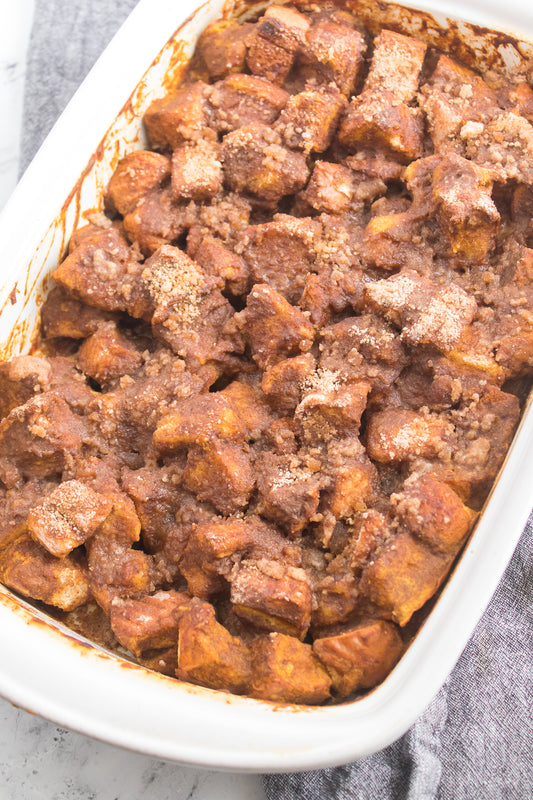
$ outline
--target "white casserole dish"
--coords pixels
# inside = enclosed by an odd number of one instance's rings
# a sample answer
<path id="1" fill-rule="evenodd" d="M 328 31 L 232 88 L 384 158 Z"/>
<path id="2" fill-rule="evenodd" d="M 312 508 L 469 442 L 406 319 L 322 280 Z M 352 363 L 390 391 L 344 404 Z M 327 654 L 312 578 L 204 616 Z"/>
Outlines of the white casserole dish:
<path id="1" fill-rule="evenodd" d="M 84 641 L 0 586 L 0 629 L 2 633 L 0 693 L 14 703 L 72 729 L 109 742 L 166 759 L 220 769 L 251 771 L 290 771 L 340 764 L 374 753 L 402 735 L 431 701 L 458 659 L 510 559 L 531 508 L 530 477 L 533 472 L 533 412 L 530 402 L 503 470 L 473 536 L 431 614 L 396 668 L 380 687 L 356 702 L 321 708 L 278 706 L 180 683 L 122 660 Z M 194 13 L 198 0 L 142 0 L 65 111 L 25 175 L 0 219 L 0 255 L 3 266 L 0 289 L 0 337 L 4 359 L 28 349 L 35 331 L 39 305 L 46 290 L 46 277 L 56 264 L 83 210 L 95 207 L 119 157 L 142 141 L 140 117 L 152 99 L 164 93 L 164 72 L 176 76 L 202 28 L 223 11 L 237 15 L 245 7 L 237 3 L 209 0 Z M 520 0 L 509 0 L 502 19 L 501 3 L 494 0 L 467 0 L 461 3 L 429 0 L 415 6 L 435 12 L 440 23 L 454 16 L 533 39 L 533 6 Z M 455 32 L 479 47 L 496 46 L 511 68 L 518 53 L 510 43 L 476 37 L 471 29 L 458 25 Z M 440 41 L 437 23 L 428 33 Z M 533 47 L 524 45 L 523 54 L 533 54 Z M 185 20 L 175 40 L 168 39 Z"/>

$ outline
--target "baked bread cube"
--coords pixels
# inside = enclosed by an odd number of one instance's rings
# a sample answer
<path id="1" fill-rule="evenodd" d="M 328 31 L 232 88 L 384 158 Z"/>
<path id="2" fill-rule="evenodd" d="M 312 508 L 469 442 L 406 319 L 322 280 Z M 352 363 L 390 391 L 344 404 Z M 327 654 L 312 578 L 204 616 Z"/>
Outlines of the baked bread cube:
<path id="1" fill-rule="evenodd" d="M 110 180 L 107 190 L 106 201 L 110 208 L 117 211 L 123 216 L 133 211 L 137 204 L 148 191 L 158 188 L 170 174 L 170 163 L 168 157 L 152 151 L 142 150 L 137 150 L 124 156 L 119 162 Z"/>
<path id="2" fill-rule="evenodd" d="M 293 64 L 297 53 L 304 41 L 310 24 L 307 18 L 291 7 L 272 5 L 267 8 L 264 14 L 258 21 L 248 38 L 247 43 L 248 47 L 247 64 L 252 73 L 263 77 L 276 84 L 282 84 L 289 72 Z"/>
<path id="3" fill-rule="evenodd" d="M 233 74 L 213 86 L 210 96 L 210 103 L 213 110 L 213 125 L 218 132 L 226 133 L 252 124 L 263 125 L 271 125 L 277 118 L 291 96 L 285 90 L 262 78 L 254 75 L 240 74 Z"/>
<path id="4" fill-rule="evenodd" d="M 417 92 L 420 74 L 427 48 L 423 42 L 384 28 L 375 39 L 372 59 L 364 88 L 390 92 L 399 100 L 406 104 L 414 100 Z"/>
<path id="5" fill-rule="evenodd" d="M 312 153 L 321 153 L 328 149 L 333 139 L 341 115 L 347 104 L 345 98 L 337 88 L 331 85 L 315 88 L 311 85 L 301 92 L 290 97 L 274 126 L 281 135 L 285 145 L 293 149 L 302 150 L 307 154 Z"/>
<path id="6" fill-rule="evenodd" d="M 243 126 L 224 137 L 222 148 L 226 185 L 233 191 L 248 193 L 268 203 L 275 203 L 287 195 L 294 194 L 304 187 L 309 177 L 309 172 L 305 156 L 301 153 L 290 150 L 283 146 L 279 134 L 268 126 L 256 123 Z"/>
<path id="7" fill-rule="evenodd" d="M 241 73 L 245 70 L 247 49 L 246 40 L 253 29 L 253 25 L 248 23 L 241 24 L 232 20 L 218 20 L 207 26 L 201 34 L 197 44 L 197 51 L 211 78 L 217 80 L 227 77 L 231 73 Z"/>
<path id="8" fill-rule="evenodd" d="M 185 141 L 195 141 L 202 137 L 209 124 L 210 109 L 208 102 L 211 90 L 208 85 L 200 80 L 188 86 L 179 89 L 176 93 L 154 101 L 149 107 L 144 116 L 144 122 L 149 142 L 153 148 L 165 151 L 172 151 Z"/>
<path id="9" fill-rule="evenodd" d="M 307 33 L 305 42 L 302 46 L 300 56 L 301 71 L 307 80 L 314 79 L 323 84 L 334 83 L 342 94 L 349 99 L 357 85 L 364 62 L 366 44 L 363 36 L 358 30 L 339 24 L 332 19 L 323 18 L 312 24 Z"/>
<path id="10" fill-rule="evenodd" d="M 330 697 L 331 680 L 326 669 L 314 654 L 311 646 L 283 633 L 272 633 L 267 637 L 260 637 L 251 644 L 252 669 L 250 696 L 274 702 L 309 704 L 314 704 L 322 702 Z"/>

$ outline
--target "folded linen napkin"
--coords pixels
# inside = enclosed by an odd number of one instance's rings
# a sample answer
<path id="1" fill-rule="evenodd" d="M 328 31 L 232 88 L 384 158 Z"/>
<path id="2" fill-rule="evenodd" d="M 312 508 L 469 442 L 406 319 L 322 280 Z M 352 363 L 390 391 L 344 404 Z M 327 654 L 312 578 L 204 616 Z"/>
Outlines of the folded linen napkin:
<path id="1" fill-rule="evenodd" d="M 378 754 L 347 766 L 299 774 L 266 776 L 263 783 L 269 800 L 421 800 L 526 800 L 533 797 L 533 611 L 533 518 L 532 514 L 518 548 L 493 599 L 453 673 L 426 712 L 401 739 Z M 36 0 L 35 21 L 29 50 L 22 150 L 24 167 L 28 164 L 56 119 L 106 44 L 138 0 Z"/>

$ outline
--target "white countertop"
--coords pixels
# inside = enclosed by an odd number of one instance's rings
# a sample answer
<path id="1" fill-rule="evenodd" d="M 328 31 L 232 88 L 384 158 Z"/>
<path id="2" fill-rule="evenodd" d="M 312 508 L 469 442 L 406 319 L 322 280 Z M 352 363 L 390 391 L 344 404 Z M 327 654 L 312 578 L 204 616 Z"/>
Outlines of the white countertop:
<path id="1" fill-rule="evenodd" d="M 0 697 L 0 800 L 168 800 L 261 800 L 265 797 L 259 776 L 199 771 L 123 750 L 63 729 L 49 722 L 13 706 Z M 24 81 L 24 66 L 33 10 L 33 0 L 0 0 L 0 210 L 16 185 L 19 168 L 19 147 Z"/>

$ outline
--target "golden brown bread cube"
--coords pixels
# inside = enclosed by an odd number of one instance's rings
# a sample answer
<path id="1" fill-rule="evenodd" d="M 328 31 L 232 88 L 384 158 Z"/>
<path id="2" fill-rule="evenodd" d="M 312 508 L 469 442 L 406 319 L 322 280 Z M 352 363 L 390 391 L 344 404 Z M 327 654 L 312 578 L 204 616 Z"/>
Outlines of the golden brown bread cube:
<path id="1" fill-rule="evenodd" d="M 201 81 L 197 81 L 191 85 L 180 89 L 175 94 L 153 101 L 144 115 L 144 123 L 150 144 L 157 149 L 172 150 L 178 146 L 184 141 L 190 140 L 194 141 L 201 137 L 209 122 L 209 110 L 207 99 L 210 93 L 210 87 Z"/>
<path id="2" fill-rule="evenodd" d="M 305 637 L 310 623 L 313 598 L 308 574 L 303 569 L 288 566 L 283 562 L 263 560 L 257 561 L 246 560 L 241 562 L 231 580 L 231 601 L 234 612 L 242 619 L 263 630 L 281 632 L 301 639 Z"/>
<path id="3" fill-rule="evenodd" d="M 166 245 L 155 252 L 145 263 L 141 282 L 152 299 L 155 309 L 151 320 L 154 335 L 168 344 L 175 353 L 185 359 L 189 368 L 195 370 L 210 361 L 214 361 L 239 346 L 239 342 L 226 338 L 223 332 L 225 324 L 233 317 L 233 309 L 217 287 L 217 280 L 203 273 L 203 269 L 178 248 Z"/>
<path id="4" fill-rule="evenodd" d="M 224 289 L 232 295 L 240 295 L 246 293 L 250 282 L 249 268 L 242 257 L 225 246 L 221 240 L 211 235 L 202 237 L 197 246 L 190 249 L 188 239 L 188 253 L 202 268 L 206 274 L 221 279 Z"/>
<path id="5" fill-rule="evenodd" d="M 295 535 L 304 529 L 318 509 L 319 493 L 321 482 L 320 475 L 311 471 L 298 457 L 291 455 L 276 455 L 268 451 L 259 454 L 256 459 L 255 466 L 257 477 L 257 486 L 260 496 L 260 513 L 270 519 L 286 528 L 290 535 Z"/>
<path id="6" fill-rule="evenodd" d="M 331 680 L 325 668 L 314 654 L 311 645 L 305 644 L 294 637 L 279 633 L 272 633 L 267 637 L 260 637 L 251 644 L 252 664 L 252 678 L 250 694 L 254 697 L 275 702 L 309 704 L 314 704 L 322 702 L 330 697 Z"/>
<path id="7" fill-rule="evenodd" d="M 57 487 L 55 482 L 29 480 L 20 488 L 7 490 L 4 497 L 0 498 L 0 551 L 27 531 L 27 519 L 30 508 L 38 503 L 48 491 L 52 491 Z"/>
<path id="8" fill-rule="evenodd" d="M 363 382 L 362 383 L 341 385 L 333 388 L 310 389 L 305 395 L 295 410 L 295 419 L 305 441 L 310 445 L 317 442 L 328 442 L 340 436 L 353 436 L 358 434 L 361 417 L 367 405 L 367 397 L 370 390 L 370 384 Z"/>
<path id="9" fill-rule="evenodd" d="M 434 458 L 444 453 L 446 448 L 446 441 L 453 432 L 453 426 L 445 420 L 435 415 L 416 412 L 408 409 L 393 408 L 370 415 L 367 429 L 367 450 L 370 458 L 381 463 L 410 461 L 419 457 Z"/>
<path id="10" fill-rule="evenodd" d="M 124 599 L 118 598 L 113 602 L 110 612 L 110 621 L 112 629 L 121 645 L 139 658 L 145 651 L 169 648 L 177 644 L 179 624 L 182 615 L 191 603 L 191 597 L 185 593 L 169 590 L 133 599 Z"/>
<path id="11" fill-rule="evenodd" d="M 339 214 L 349 210 L 354 192 L 354 176 L 352 171 L 343 165 L 322 161 L 317 161 L 308 184 L 302 195 L 309 204 L 317 211 L 335 214 Z"/>
<path id="12" fill-rule="evenodd" d="M 231 400 L 219 393 L 210 393 L 181 400 L 174 411 L 166 415 L 160 420 L 154 433 L 154 443 L 159 452 L 171 452 L 181 448 L 196 445 L 202 445 L 212 441 L 221 440 L 240 442 L 244 441 L 246 430 Z"/>
<path id="13" fill-rule="evenodd" d="M 311 86 L 299 93 L 290 97 L 274 126 L 281 135 L 284 143 L 288 147 L 303 151 L 307 154 L 324 152 L 332 142 L 340 117 L 347 104 L 344 96 L 336 87 L 328 86 L 315 88 Z"/>
<path id="14" fill-rule="evenodd" d="M 398 99 L 390 92 L 366 88 L 362 93 L 352 99 L 339 128 L 338 138 L 341 145 L 351 152 L 364 148 L 376 149 L 391 157 L 407 163 L 421 156 L 423 151 L 423 122 L 415 110 Z"/>
<path id="15" fill-rule="evenodd" d="M 185 200 L 202 200 L 212 198 L 222 190 L 223 174 L 222 166 L 219 156 L 219 147 L 217 142 L 204 139 L 195 142 L 187 142 L 175 148 L 172 155 L 172 171 L 171 184 L 173 197 L 176 201 Z"/>
<path id="16" fill-rule="evenodd" d="M 252 124 L 263 125 L 271 125 L 276 119 L 289 98 L 289 94 L 283 89 L 260 77 L 243 74 L 234 74 L 215 84 L 211 90 L 210 101 L 213 111 L 213 123 L 216 129 L 224 133 Z"/>
<path id="17" fill-rule="evenodd" d="M 239 694 L 247 692 L 251 677 L 251 666 L 248 646 L 240 639 L 231 635 L 221 624 L 216 621 L 214 608 L 206 603 L 192 606 L 183 614 L 179 628 L 177 677 L 214 689 L 220 689 Z"/>
<path id="18" fill-rule="evenodd" d="M 234 380 L 220 393 L 224 398 L 229 399 L 246 431 L 246 438 L 253 441 L 259 439 L 270 423 L 272 418 L 270 409 L 267 403 L 266 398 L 258 384 L 251 384 L 238 380 Z"/>
<path id="19" fill-rule="evenodd" d="M 80 457 L 84 440 L 88 438 L 87 429 L 83 418 L 74 413 L 63 399 L 54 390 L 31 398 L 24 405 L 14 408 L 0 424 L 0 474 L 7 487 L 19 481 L 21 476 L 25 478 L 44 477 L 60 473 L 75 462 Z"/>
<path id="20" fill-rule="evenodd" d="M 419 610 L 435 593 L 447 575 L 456 553 L 438 553 L 429 548 L 424 542 L 405 531 L 400 531 L 397 535 L 389 539 L 369 563 L 362 575 L 360 586 L 361 591 L 379 610 L 382 615 L 398 623 L 401 627 L 405 626 L 415 611 Z"/>
<path id="21" fill-rule="evenodd" d="M 455 284 L 451 284 L 440 286 L 422 277 L 413 270 L 403 270 L 389 278 L 366 285 L 366 295 L 369 307 L 377 310 L 394 323 L 402 327 L 401 339 L 411 345 L 430 344 L 444 352 L 449 352 L 457 345 L 465 329 L 472 321 L 477 310 L 477 304 L 474 297 Z"/>
<path id="22" fill-rule="evenodd" d="M 139 291 L 137 283 L 142 267 L 135 258 L 127 243 L 115 226 L 107 229 L 98 229 L 77 246 L 55 270 L 52 274 L 53 279 L 64 289 L 73 294 L 76 298 L 106 311 L 126 311 L 135 317 L 143 317 L 146 313 L 146 300 Z"/>
<path id="23" fill-rule="evenodd" d="M 103 387 L 108 387 L 115 381 L 124 375 L 132 375 L 138 370 L 143 362 L 143 357 L 131 341 L 124 336 L 113 321 L 107 321 L 99 324 L 95 332 L 84 341 L 78 353 L 77 362 L 80 370 L 92 378 Z"/>
<path id="24" fill-rule="evenodd" d="M 431 199 L 436 208 L 436 217 L 440 232 L 444 235 L 447 245 L 447 253 L 468 263 L 484 262 L 494 247 L 500 221 L 500 215 L 491 197 L 492 181 L 488 172 L 458 155 L 450 154 L 446 156 L 434 158 L 432 181 Z M 406 172 L 406 182 L 417 165 L 411 165 Z"/>
<path id="25" fill-rule="evenodd" d="M 50 363 L 46 360 L 32 355 L 20 355 L 0 364 L 0 419 L 6 416 L 14 408 L 23 404 L 37 393 L 44 392 L 50 388 L 52 373 Z"/>
<path id="26" fill-rule="evenodd" d="M 430 474 L 408 481 L 401 493 L 391 496 L 391 507 L 395 515 L 408 530 L 438 552 L 455 552 L 462 543 L 475 518 L 475 514 L 465 505 L 453 490 Z"/>
<path id="27" fill-rule="evenodd" d="M 103 530 L 105 524 L 87 541 L 86 546 L 88 555 L 89 585 L 91 593 L 103 610 L 109 615 L 113 604 L 117 598 L 137 597 L 154 592 L 156 574 L 153 557 L 140 550 L 134 550 Z"/>
<path id="28" fill-rule="evenodd" d="M 186 210 L 174 202 L 170 186 L 148 192 L 140 201 L 132 212 L 126 215 L 123 221 L 125 231 L 131 243 L 139 247 L 144 256 L 149 257 L 161 246 L 175 242 L 186 230 Z"/>
<path id="29" fill-rule="evenodd" d="M 26 596 L 57 607 L 65 611 L 70 611 L 82 605 L 88 601 L 90 594 L 86 570 L 74 555 L 68 555 L 60 559 L 53 556 L 43 547 L 32 539 L 29 534 L 23 534 L 2 550 L 0 557 L 0 580 L 9 587 Z"/>
<path id="30" fill-rule="evenodd" d="M 357 513 L 365 510 L 367 503 L 377 489 L 378 483 L 378 477 L 374 465 L 368 460 L 354 459 L 345 459 L 341 465 L 332 470 L 332 484 L 325 501 L 325 506 L 333 515 L 337 519 L 347 519 Z"/>
<path id="31" fill-rule="evenodd" d="M 293 8 L 273 5 L 267 8 L 264 14 L 259 20 L 247 40 L 248 49 L 247 64 L 250 70 L 254 74 L 262 76 L 274 83 L 281 84 L 287 76 L 293 64 L 297 51 L 304 41 L 309 25 L 308 19 Z"/>
<path id="32" fill-rule="evenodd" d="M 309 172 L 304 154 L 290 150 L 283 146 L 279 134 L 267 125 L 252 123 L 235 130 L 224 137 L 222 148 L 226 184 L 232 191 L 249 193 L 269 203 L 276 203 L 283 197 L 297 192 L 304 187 L 309 176 Z"/>
<path id="33" fill-rule="evenodd" d="M 321 226 L 319 221 L 309 218 L 298 218 L 278 213 L 273 221 L 258 225 L 248 227 L 241 238 L 242 255 L 250 271 L 252 283 L 267 283 L 290 302 L 296 302 L 300 297 L 306 275 L 315 268 L 316 253 L 315 246 L 320 236 Z"/>
<path id="34" fill-rule="evenodd" d="M 366 79 L 364 88 L 390 92 L 397 98 L 405 103 L 409 103 L 415 98 L 418 87 L 420 73 L 427 49 L 423 42 L 384 28 L 374 41 L 374 49 L 369 71 Z"/>
<path id="35" fill-rule="evenodd" d="M 99 323 L 113 318 L 113 312 L 107 312 L 83 303 L 65 292 L 61 287 L 57 286 L 50 291 L 41 310 L 41 327 L 43 338 L 48 339 L 59 337 L 65 337 L 78 339 L 86 337 L 95 332 Z"/>
<path id="36" fill-rule="evenodd" d="M 242 73 L 246 64 L 246 39 L 253 29 L 252 25 L 248 23 L 241 24 L 232 20 L 218 20 L 207 26 L 200 36 L 197 46 L 197 50 L 207 69 L 212 79 L 219 80 L 234 72 Z"/>
<path id="37" fill-rule="evenodd" d="M 235 564 L 239 557 L 258 560 L 263 558 L 271 560 L 282 561 L 293 566 L 298 566 L 300 562 L 300 549 L 290 542 L 272 526 L 259 518 L 250 516 L 243 519 L 230 519 L 224 520 L 217 518 L 198 524 L 191 533 L 180 565 L 181 571 L 187 581 L 190 593 L 198 597 L 207 598 L 223 589 Z"/>
<path id="38" fill-rule="evenodd" d="M 276 409 L 283 413 L 292 413 L 301 400 L 302 384 L 313 374 L 315 367 L 315 358 L 309 353 L 283 360 L 264 372 L 262 380 L 262 389 Z"/>
<path id="39" fill-rule="evenodd" d="M 356 87 L 364 62 L 364 56 L 366 49 L 366 44 L 362 35 L 359 31 L 327 19 L 319 19 L 308 30 L 305 42 L 301 49 L 300 58 L 301 69 L 304 76 L 308 79 L 315 79 L 322 83 L 328 84 L 333 82 L 345 97 L 350 97 Z"/>
<path id="40" fill-rule="evenodd" d="M 372 687 L 384 680 L 401 656 L 404 646 L 396 626 L 383 620 L 376 620 L 371 622 L 361 623 L 355 627 L 338 634 L 317 639 L 313 642 L 313 651 L 326 667 L 332 679 L 332 688 L 337 695 L 344 698 L 356 691 Z"/>
<path id="41" fill-rule="evenodd" d="M 314 330 L 304 313 L 292 306 L 275 290 L 266 284 L 256 284 L 248 295 L 246 309 L 235 316 L 237 324 L 249 343 L 253 358 L 262 370 L 267 369 L 285 358 L 310 350 L 314 339 Z"/>
<path id="42" fill-rule="evenodd" d="M 94 491 L 76 479 L 64 482 L 46 496 L 40 504 L 32 507 L 29 512 L 27 525 L 30 535 L 56 557 L 64 557 L 87 540 L 103 522 L 110 513 L 113 507 L 112 502 L 105 496 Z"/>
<path id="43" fill-rule="evenodd" d="M 445 55 L 440 55 L 435 69 L 426 84 L 421 87 L 420 104 L 426 115 L 429 131 L 434 147 L 435 153 L 454 152 L 464 155 L 468 138 L 499 110 L 496 95 L 479 75 Z"/>
<path id="44" fill-rule="evenodd" d="M 133 211 L 139 201 L 147 192 L 160 186 L 163 181 L 170 175 L 170 162 L 166 156 L 148 150 L 137 150 L 128 154 L 121 159 L 110 180 L 107 191 L 106 199 L 111 208 L 117 211 L 123 216 Z"/>
<path id="45" fill-rule="evenodd" d="M 183 473 L 183 483 L 200 501 L 212 503 L 214 507 L 224 515 L 235 513 L 246 506 L 255 485 L 255 477 L 249 454 L 242 446 L 228 442 L 209 441 L 204 444 L 189 449 L 186 468 Z"/>

